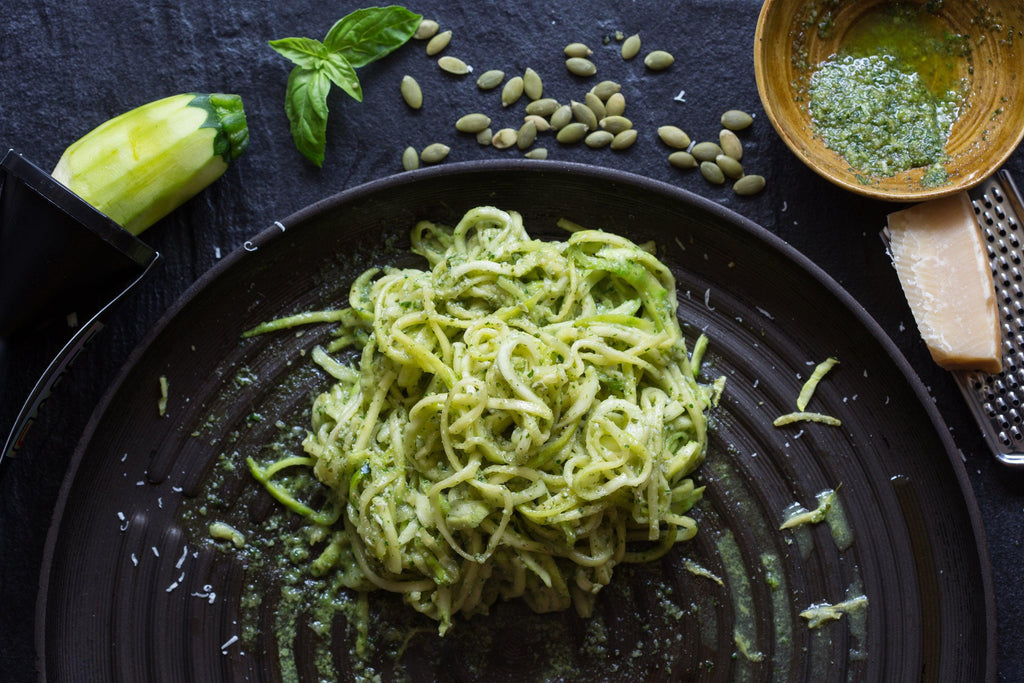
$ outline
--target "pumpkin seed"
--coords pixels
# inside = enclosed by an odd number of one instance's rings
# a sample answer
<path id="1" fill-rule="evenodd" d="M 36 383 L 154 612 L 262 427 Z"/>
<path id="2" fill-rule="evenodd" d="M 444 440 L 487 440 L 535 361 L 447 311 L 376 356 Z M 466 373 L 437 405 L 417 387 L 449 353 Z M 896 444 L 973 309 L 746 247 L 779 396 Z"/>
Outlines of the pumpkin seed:
<path id="1" fill-rule="evenodd" d="M 593 62 L 585 58 L 579 57 L 570 57 L 565 63 L 568 70 L 574 75 L 582 77 L 588 77 L 593 76 L 596 72 L 596 67 Z"/>
<path id="2" fill-rule="evenodd" d="M 420 158 L 423 163 L 432 164 L 438 163 L 444 160 L 450 151 L 450 148 L 442 143 L 434 143 L 427 146 L 420 154 Z"/>
<path id="3" fill-rule="evenodd" d="M 493 136 L 492 129 L 488 128 L 476 134 L 476 139 L 477 143 L 483 146 L 490 146 L 492 141 Z"/>
<path id="4" fill-rule="evenodd" d="M 700 165 L 700 171 L 704 178 L 709 182 L 720 185 L 725 183 L 725 176 L 721 168 L 716 163 L 709 161 L 703 161 Z"/>
<path id="5" fill-rule="evenodd" d="M 570 106 L 575 119 L 580 122 L 585 124 L 589 130 L 593 130 L 597 128 L 598 124 L 598 120 L 591 108 L 582 103 L 575 101 L 571 101 Z"/>
<path id="6" fill-rule="evenodd" d="M 722 170 L 726 177 L 735 180 L 741 178 L 744 174 L 742 165 L 737 159 L 725 154 L 716 156 L 715 162 Z"/>
<path id="7" fill-rule="evenodd" d="M 657 133 L 662 142 L 670 147 L 681 150 L 687 149 L 691 143 L 690 137 L 682 130 L 675 126 L 669 125 L 665 125 L 658 128 Z"/>
<path id="8" fill-rule="evenodd" d="M 587 130 L 586 125 L 580 122 L 574 122 L 566 125 L 558 131 L 556 138 L 559 143 L 566 144 L 572 144 L 577 143 L 585 137 Z"/>
<path id="9" fill-rule="evenodd" d="M 698 161 L 705 162 L 713 162 L 717 156 L 723 154 L 723 151 L 719 145 L 713 142 L 700 142 L 693 146 L 690 152 Z"/>
<path id="10" fill-rule="evenodd" d="M 611 133 L 605 130 L 598 130 L 588 134 L 585 139 L 585 143 L 588 147 L 595 148 L 602 148 L 609 145 L 613 140 L 615 136 Z"/>
<path id="11" fill-rule="evenodd" d="M 410 146 L 405 149 L 402 156 L 402 162 L 403 168 L 407 171 L 416 170 L 419 166 L 419 155 L 414 147 Z"/>
<path id="12" fill-rule="evenodd" d="M 636 130 L 632 128 L 616 133 L 610 147 L 615 150 L 622 150 L 628 148 L 636 141 L 638 134 Z"/>
<path id="13" fill-rule="evenodd" d="M 543 98 L 530 102 L 525 109 L 526 114 L 532 114 L 546 117 L 551 115 L 558 109 L 559 105 L 558 101 L 552 98 Z"/>
<path id="14" fill-rule="evenodd" d="M 594 86 L 591 90 L 594 94 L 598 96 L 601 100 L 606 102 L 613 94 L 620 92 L 622 86 L 618 83 L 610 80 L 606 80 L 600 82 Z"/>
<path id="15" fill-rule="evenodd" d="M 523 93 L 524 87 L 524 83 L 523 78 L 519 76 L 515 76 L 508 81 L 503 88 L 501 97 L 503 106 L 506 107 L 512 105 L 520 98 Z"/>
<path id="16" fill-rule="evenodd" d="M 531 114 L 524 117 L 524 121 L 528 121 L 533 122 L 538 133 L 545 132 L 551 128 L 551 124 L 546 118 L 536 115 Z"/>
<path id="17" fill-rule="evenodd" d="M 446 48 L 450 42 L 452 35 L 451 29 L 432 36 L 426 45 L 426 54 L 429 56 L 434 56 Z"/>
<path id="18" fill-rule="evenodd" d="M 490 90 L 498 86 L 504 79 L 505 73 L 500 70 L 489 70 L 480 75 L 480 76 L 477 80 L 477 86 L 482 90 Z"/>
<path id="19" fill-rule="evenodd" d="M 543 93 L 543 83 L 538 73 L 531 68 L 526 68 L 523 78 L 524 86 L 524 91 L 528 98 L 532 100 L 536 100 L 541 98 Z"/>
<path id="20" fill-rule="evenodd" d="M 645 65 L 651 70 L 658 71 L 666 69 L 674 63 L 674 57 L 666 51 L 657 50 L 649 53 L 644 60 Z"/>
<path id="21" fill-rule="evenodd" d="M 539 160 L 547 159 L 548 155 L 548 150 L 545 148 L 535 148 L 525 153 L 525 157 L 532 159 L 541 159 Z"/>
<path id="22" fill-rule="evenodd" d="M 738 136 L 732 131 L 728 129 L 721 129 L 719 137 L 720 145 L 726 155 L 738 161 L 742 160 L 743 152 L 742 144 Z"/>
<path id="23" fill-rule="evenodd" d="M 600 121 L 600 127 L 614 134 L 617 134 L 625 130 L 632 128 L 632 124 L 630 120 L 625 117 L 620 115 L 621 116 L 610 116 L 606 117 Z"/>
<path id="24" fill-rule="evenodd" d="M 516 143 L 520 150 L 524 150 L 531 146 L 536 139 L 537 133 L 536 125 L 531 121 L 526 121 L 518 130 Z"/>
<path id="25" fill-rule="evenodd" d="M 634 58 L 639 52 L 641 48 L 641 40 L 638 34 L 634 34 L 626 38 L 621 47 L 621 55 L 623 59 L 628 60 Z"/>
<path id="26" fill-rule="evenodd" d="M 618 92 L 611 95 L 604 104 L 605 108 L 606 116 L 618 116 L 623 114 L 625 110 L 625 97 L 620 93 Z"/>
<path id="27" fill-rule="evenodd" d="M 733 184 L 733 190 L 737 195 L 746 196 L 750 196 L 761 192 L 764 188 L 766 183 L 764 177 L 760 175 L 745 175 Z"/>
<path id="28" fill-rule="evenodd" d="M 414 33 L 413 38 L 419 40 L 424 40 L 429 39 L 435 36 L 439 29 L 439 23 L 430 19 L 423 19 Z"/>
<path id="29" fill-rule="evenodd" d="M 438 59 L 438 64 L 441 69 L 449 73 L 456 75 L 464 75 L 472 72 L 472 67 L 468 65 L 460 59 L 452 56 L 444 56 Z"/>
<path id="30" fill-rule="evenodd" d="M 579 42 L 568 44 L 564 49 L 564 53 L 567 58 L 586 58 L 592 54 L 592 50 L 586 45 Z"/>
<path id="31" fill-rule="evenodd" d="M 624 39 L 624 35 L 622 31 L 620 30 L 616 30 L 614 36 L 615 36 L 615 40 L 620 42 Z"/>
<path id="32" fill-rule="evenodd" d="M 607 116 L 606 108 L 604 102 L 595 94 L 591 92 L 586 92 L 584 101 L 586 106 L 591 109 L 596 119 L 599 120 Z"/>
<path id="33" fill-rule="evenodd" d="M 698 167 L 698 163 L 693 155 L 685 151 L 678 151 L 668 155 L 669 163 L 676 168 L 685 169 L 692 169 Z"/>
<path id="34" fill-rule="evenodd" d="M 493 137 L 491 142 L 492 146 L 498 149 L 506 149 L 516 144 L 518 136 L 518 130 L 511 128 L 502 128 Z"/>
<path id="35" fill-rule="evenodd" d="M 406 75 L 401 79 L 400 90 L 403 98 L 407 105 L 413 109 L 420 109 L 422 105 L 423 99 L 421 88 L 413 77 Z"/>
<path id="36" fill-rule="evenodd" d="M 551 115 L 550 120 L 551 127 L 556 130 L 559 130 L 570 123 L 572 120 L 572 113 L 570 105 L 562 105 Z"/>
<path id="37" fill-rule="evenodd" d="M 457 120 L 455 126 L 458 131 L 466 133 L 476 134 L 488 128 L 491 122 L 490 118 L 484 114 L 480 113 L 471 113 L 463 116 Z"/>
<path id="38" fill-rule="evenodd" d="M 740 110 L 729 110 L 722 114 L 721 123 L 724 128 L 734 131 L 744 130 L 752 124 L 754 118 L 749 114 Z"/>

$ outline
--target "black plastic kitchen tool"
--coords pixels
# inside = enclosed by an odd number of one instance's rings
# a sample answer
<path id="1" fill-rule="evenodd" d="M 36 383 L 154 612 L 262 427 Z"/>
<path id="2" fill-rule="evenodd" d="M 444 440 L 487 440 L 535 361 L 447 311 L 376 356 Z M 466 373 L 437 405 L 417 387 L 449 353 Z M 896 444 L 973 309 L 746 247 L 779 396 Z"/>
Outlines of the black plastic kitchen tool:
<path id="1" fill-rule="evenodd" d="M 18 449 L 40 406 L 59 377 L 88 340 L 101 329 L 105 312 L 144 277 L 160 255 L 13 149 L 8 151 L 0 163 L 0 435 L 5 436 L 0 463 Z M 39 362 L 39 345 L 55 345 L 55 356 Z M 39 364 L 28 372 L 11 373 L 11 369 L 22 362 Z M 33 386 L 14 386 L 14 377 L 38 378 Z M 21 353 L 26 347 L 37 353 Z"/>

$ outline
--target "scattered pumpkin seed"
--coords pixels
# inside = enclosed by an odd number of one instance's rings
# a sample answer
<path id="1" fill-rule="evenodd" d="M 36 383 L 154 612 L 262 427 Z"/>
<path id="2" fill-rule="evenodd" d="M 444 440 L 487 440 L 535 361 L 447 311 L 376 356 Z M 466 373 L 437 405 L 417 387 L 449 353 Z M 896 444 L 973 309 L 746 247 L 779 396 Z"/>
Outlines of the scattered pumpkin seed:
<path id="1" fill-rule="evenodd" d="M 518 130 L 516 143 L 520 150 L 524 150 L 530 147 L 536 139 L 537 133 L 536 125 L 531 121 L 526 121 Z"/>
<path id="2" fill-rule="evenodd" d="M 466 133 L 476 134 L 488 128 L 491 122 L 490 116 L 480 113 L 471 113 L 460 117 L 456 122 L 455 126 L 458 131 Z"/>
<path id="3" fill-rule="evenodd" d="M 574 118 L 578 121 L 585 124 L 589 130 L 593 130 L 597 128 L 598 124 L 598 120 L 591 108 L 584 104 L 576 101 L 571 101 L 570 105 Z"/>
<path id="4" fill-rule="evenodd" d="M 743 168 L 740 162 L 734 158 L 725 154 L 716 156 L 715 162 L 721 169 L 726 177 L 735 180 L 740 178 L 744 175 Z"/>
<path id="5" fill-rule="evenodd" d="M 587 132 L 587 126 L 580 122 L 573 122 L 568 124 L 559 130 L 556 136 L 558 142 L 564 144 L 572 144 L 577 143 L 583 139 Z"/>
<path id="6" fill-rule="evenodd" d="M 600 121 L 600 127 L 614 134 L 617 134 L 625 130 L 632 128 L 632 124 L 630 120 L 625 117 L 620 115 L 621 116 L 610 116 L 606 117 Z"/>
<path id="7" fill-rule="evenodd" d="M 606 102 L 614 94 L 620 92 L 621 88 L 620 84 L 614 81 L 608 80 L 599 82 L 591 90 L 594 94 L 598 96 L 601 100 Z"/>
<path id="8" fill-rule="evenodd" d="M 650 52 L 644 59 L 644 64 L 653 71 L 658 71 L 666 69 L 674 63 L 674 57 L 668 52 L 660 50 Z"/>
<path id="9" fill-rule="evenodd" d="M 508 80 L 502 90 L 502 103 L 503 107 L 511 106 L 520 98 L 524 90 L 524 82 L 522 76 L 516 76 Z"/>
<path id="10" fill-rule="evenodd" d="M 493 136 L 492 129 L 488 128 L 476 134 L 476 139 L 477 143 L 483 146 L 490 146 L 492 141 Z"/>
<path id="11" fill-rule="evenodd" d="M 750 196 L 761 192 L 764 188 L 766 183 L 764 177 L 760 175 L 745 175 L 733 184 L 733 190 L 737 195 L 746 196 Z"/>
<path id="12" fill-rule="evenodd" d="M 690 152 L 698 161 L 705 162 L 713 162 L 716 157 L 724 153 L 720 146 L 713 142 L 700 142 L 693 146 Z"/>
<path id="13" fill-rule="evenodd" d="M 616 133 L 610 147 L 615 150 L 622 150 L 631 146 L 636 140 L 638 136 L 638 132 L 633 128 Z"/>
<path id="14" fill-rule="evenodd" d="M 494 69 L 484 72 L 477 80 L 477 86 L 482 90 L 490 90 L 498 86 L 504 79 L 505 75 L 503 71 Z"/>
<path id="15" fill-rule="evenodd" d="M 737 161 L 742 160 L 743 152 L 742 144 L 738 136 L 732 131 L 726 128 L 720 131 L 719 140 L 720 145 L 724 153 Z"/>
<path id="16" fill-rule="evenodd" d="M 626 38 L 621 47 L 621 55 L 624 60 L 629 60 L 637 56 L 641 48 L 641 40 L 638 34 L 634 34 Z"/>
<path id="17" fill-rule="evenodd" d="M 582 77 L 588 77 L 593 76 L 596 72 L 596 67 L 593 62 L 585 58 L 579 57 L 570 57 L 565 63 L 568 70 L 574 75 Z"/>
<path id="18" fill-rule="evenodd" d="M 452 56 L 443 56 L 438 59 L 438 64 L 441 69 L 449 73 L 456 75 L 464 75 L 471 72 L 472 68 L 460 59 Z"/>
<path id="19" fill-rule="evenodd" d="M 692 169 L 698 167 L 698 163 L 693 155 L 685 151 L 678 151 L 668 155 L 669 163 L 676 168 L 685 169 Z"/>
<path id="20" fill-rule="evenodd" d="M 572 121 L 572 113 L 570 105 L 562 105 L 551 114 L 550 119 L 551 128 L 555 129 L 556 131 L 561 129 Z"/>
<path id="21" fill-rule="evenodd" d="M 621 92 L 616 92 L 611 95 L 604 104 L 605 108 L 606 116 L 619 116 L 623 114 L 625 110 L 625 99 Z"/>
<path id="22" fill-rule="evenodd" d="M 427 19 L 422 19 L 412 38 L 419 40 L 424 40 L 429 39 L 435 36 L 439 29 L 439 24 L 435 20 Z"/>
<path id="23" fill-rule="evenodd" d="M 721 168 L 715 163 L 711 161 L 704 161 L 700 163 L 700 171 L 704 178 L 709 182 L 720 185 L 725 183 L 725 176 Z"/>
<path id="24" fill-rule="evenodd" d="M 564 48 L 564 53 L 567 58 L 586 58 L 592 54 L 592 50 L 585 44 L 579 42 L 575 42 L 568 45 Z"/>
<path id="25" fill-rule="evenodd" d="M 420 158 L 423 163 L 432 164 L 438 163 L 444 160 L 450 152 L 450 148 L 442 143 L 434 143 L 427 146 L 421 153 Z"/>
<path id="26" fill-rule="evenodd" d="M 452 35 L 451 29 L 432 36 L 426 45 L 426 54 L 429 56 L 433 56 L 439 53 L 447 47 L 450 42 Z"/>
<path id="27" fill-rule="evenodd" d="M 658 135 L 662 142 L 670 147 L 681 150 L 687 149 L 691 143 L 690 137 L 681 129 L 675 126 L 669 125 L 663 125 L 657 129 Z"/>
<path id="28" fill-rule="evenodd" d="M 547 159 L 548 155 L 548 150 L 545 148 L 535 148 L 530 150 L 525 153 L 525 157 L 532 159 L 538 159 L 542 160 Z"/>
<path id="29" fill-rule="evenodd" d="M 616 30 L 614 35 L 616 41 L 620 41 L 621 42 L 624 38 L 624 33 L 620 30 Z"/>
<path id="30" fill-rule="evenodd" d="M 602 148 L 609 145 L 613 140 L 615 136 L 611 133 L 605 130 L 597 130 L 588 134 L 585 139 L 585 143 L 588 147 L 595 148 Z"/>
<path id="31" fill-rule="evenodd" d="M 416 80 L 412 77 L 408 75 L 404 75 L 401 81 L 400 90 L 403 98 L 407 105 L 413 109 L 417 110 L 421 108 L 423 101 L 423 97 L 421 89 Z"/>
<path id="32" fill-rule="evenodd" d="M 587 92 L 585 95 L 584 103 L 593 113 L 596 119 L 599 120 L 607 116 L 606 108 L 604 102 L 595 94 L 591 92 Z"/>
<path id="33" fill-rule="evenodd" d="M 541 98 L 543 94 L 543 85 L 542 80 L 537 72 L 531 68 L 526 68 L 523 78 L 524 91 L 528 98 L 532 100 L 536 100 Z"/>
<path id="34" fill-rule="evenodd" d="M 558 101 L 553 98 L 543 98 L 530 102 L 525 109 L 526 114 L 532 114 L 546 117 L 552 115 L 558 109 L 559 105 Z"/>
<path id="35" fill-rule="evenodd" d="M 524 122 L 533 122 L 537 132 L 540 133 L 548 131 L 551 127 L 550 123 L 547 118 L 532 114 L 524 117 Z"/>
<path id="36" fill-rule="evenodd" d="M 729 110 L 722 114 L 721 123 L 724 128 L 734 131 L 744 130 L 752 124 L 754 118 L 749 114 L 740 110 Z"/>
<path id="37" fill-rule="evenodd" d="M 492 146 L 498 149 L 506 149 L 516 144 L 518 136 L 518 130 L 511 128 L 503 128 L 498 131 L 494 135 L 491 142 Z"/>
<path id="38" fill-rule="evenodd" d="M 414 147 L 410 146 L 404 150 L 402 157 L 402 162 L 403 168 L 407 171 L 416 170 L 419 166 L 419 155 L 417 151 Z"/>

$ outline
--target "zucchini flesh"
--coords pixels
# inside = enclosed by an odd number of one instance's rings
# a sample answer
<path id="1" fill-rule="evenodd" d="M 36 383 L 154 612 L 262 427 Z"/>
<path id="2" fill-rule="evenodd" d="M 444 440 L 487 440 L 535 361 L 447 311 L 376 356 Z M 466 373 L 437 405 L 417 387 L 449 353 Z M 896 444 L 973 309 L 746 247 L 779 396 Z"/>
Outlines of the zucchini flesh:
<path id="1" fill-rule="evenodd" d="M 52 173 L 53 177 L 136 236 L 220 177 L 231 162 L 245 150 L 248 144 L 248 131 L 241 97 L 231 94 L 184 93 L 148 103 L 103 123 L 67 148 Z"/>

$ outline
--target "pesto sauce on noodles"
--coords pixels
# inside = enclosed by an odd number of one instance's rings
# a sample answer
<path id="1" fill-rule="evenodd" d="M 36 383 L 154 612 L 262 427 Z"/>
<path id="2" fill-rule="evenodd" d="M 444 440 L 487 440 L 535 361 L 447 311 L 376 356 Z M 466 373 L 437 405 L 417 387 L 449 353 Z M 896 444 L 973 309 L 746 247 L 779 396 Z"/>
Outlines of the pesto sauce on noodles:
<path id="1" fill-rule="evenodd" d="M 249 458 L 251 472 L 279 501 L 321 529 L 330 529 L 331 540 L 311 566 L 317 576 L 338 575 L 349 589 L 391 591 L 417 611 L 437 621 L 441 635 L 450 629 L 454 615 L 484 614 L 495 601 L 522 598 L 536 613 L 574 608 L 585 617 L 618 563 L 651 561 L 697 532 L 688 512 L 703 493 L 688 476 L 702 463 L 707 445 L 706 414 L 722 387 L 699 383 L 677 320 L 674 276 L 652 253 L 621 237 L 597 230 L 575 230 L 564 243 L 530 239 L 517 213 L 482 207 L 469 211 L 454 228 L 422 221 L 412 232 L 412 251 L 426 259 L 427 268 L 369 270 L 352 285 L 349 308 L 325 316 L 340 324 L 337 343 L 314 351 L 313 358 L 336 381 L 314 401 L 304 455 L 263 463 Z M 286 484 L 287 473 L 312 471 L 328 492 L 324 505 L 310 505 Z M 303 321 L 294 318 L 261 325 L 253 334 L 285 328 Z M 356 361 L 344 364 L 336 355 L 347 349 L 356 351 Z"/>

